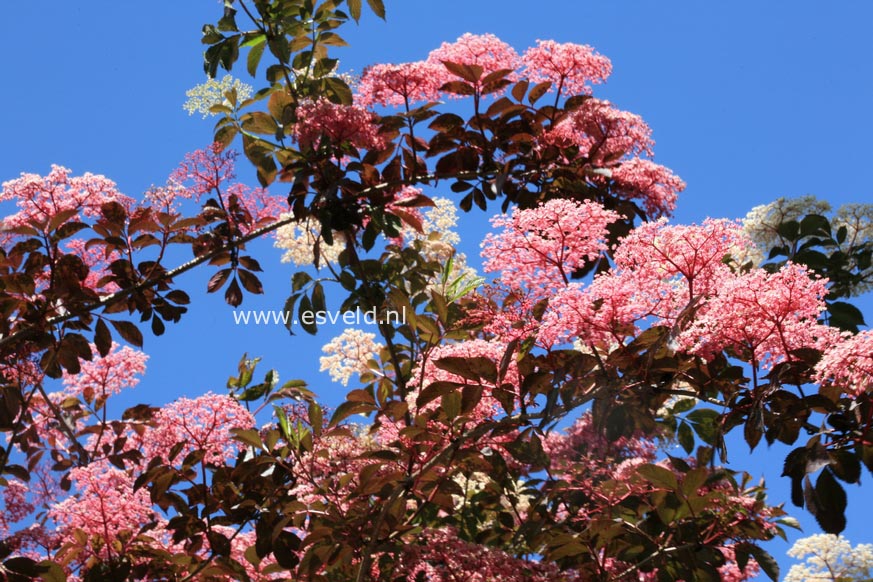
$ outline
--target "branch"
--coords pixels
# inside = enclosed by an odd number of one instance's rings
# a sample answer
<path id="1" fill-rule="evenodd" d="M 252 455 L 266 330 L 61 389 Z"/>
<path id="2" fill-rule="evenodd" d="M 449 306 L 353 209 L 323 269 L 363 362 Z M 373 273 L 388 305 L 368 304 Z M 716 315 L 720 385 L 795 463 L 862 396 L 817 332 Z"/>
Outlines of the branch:
<path id="1" fill-rule="evenodd" d="M 225 252 L 296 221 L 296 217 L 290 216 L 255 230 L 240 238 L 234 243 L 230 245 L 224 245 L 213 251 L 195 258 L 182 264 L 158 277 L 145 280 L 132 286 L 102 297 L 98 300 L 79 309 L 49 319 L 44 323 L 47 327 L 67 321 L 111 304 L 138 291 L 153 287 L 163 282 L 169 282 L 174 278 L 210 260 L 221 253 Z M 4 347 L 20 339 L 24 338 L 35 330 L 35 326 L 30 326 L 0 339 L 0 347 Z"/>

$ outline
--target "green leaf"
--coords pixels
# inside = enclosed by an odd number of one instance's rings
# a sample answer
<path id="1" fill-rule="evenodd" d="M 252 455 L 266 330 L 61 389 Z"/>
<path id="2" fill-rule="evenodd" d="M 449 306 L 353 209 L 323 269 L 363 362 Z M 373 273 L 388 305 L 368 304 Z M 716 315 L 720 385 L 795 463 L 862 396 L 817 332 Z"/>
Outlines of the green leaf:
<path id="1" fill-rule="evenodd" d="M 670 470 L 655 464 L 647 464 L 637 467 L 636 473 L 653 484 L 662 486 L 675 491 L 678 487 L 678 481 L 676 475 Z"/>
<path id="2" fill-rule="evenodd" d="M 65 582 L 67 578 L 63 570 L 59 564 L 49 560 L 45 560 L 37 564 L 37 569 L 39 577 L 43 582 Z"/>
<path id="3" fill-rule="evenodd" d="M 528 97 L 528 102 L 532 105 L 542 97 L 551 87 L 551 82 L 547 81 L 536 84 L 531 90 Z"/>
<path id="4" fill-rule="evenodd" d="M 846 302 L 835 301 L 827 303 L 827 308 L 829 315 L 828 323 L 832 326 L 842 330 L 857 333 L 859 326 L 865 325 L 863 314 L 858 308 L 853 305 Z"/>
<path id="5" fill-rule="evenodd" d="M 452 420 L 460 414 L 461 408 L 461 401 L 462 397 L 460 393 L 456 391 L 442 395 L 441 400 L 441 408 L 449 420 Z"/>
<path id="6" fill-rule="evenodd" d="M 457 391 L 461 384 L 453 382 L 441 381 L 436 382 L 432 382 L 423 388 L 416 399 L 416 406 L 422 408 L 432 401 L 446 394 Z"/>
<path id="7" fill-rule="evenodd" d="M 245 131 L 262 135 L 275 135 L 278 129 L 278 125 L 271 115 L 267 113 L 259 111 L 255 111 L 246 114 L 241 117 L 241 126 Z"/>
<path id="8" fill-rule="evenodd" d="M 231 144 L 239 132 L 239 128 L 234 124 L 227 124 L 220 127 L 214 134 L 214 141 L 219 143 L 226 148 Z"/>
<path id="9" fill-rule="evenodd" d="M 710 445 L 714 444 L 717 435 L 718 427 L 716 421 L 719 415 L 716 410 L 705 408 L 698 408 L 689 413 L 686 417 L 686 420 L 692 423 L 692 426 L 701 440 Z"/>
<path id="10" fill-rule="evenodd" d="M 460 357 L 445 357 L 434 361 L 434 364 L 439 368 L 457 375 L 469 380 L 479 382 L 482 378 L 492 382 L 496 381 L 497 375 L 497 368 L 495 363 L 490 359 L 486 357 L 472 357 L 468 358 Z"/>
<path id="11" fill-rule="evenodd" d="M 686 453 L 691 454 L 694 448 L 694 444 L 695 442 L 692 430 L 688 424 L 682 421 L 679 425 L 677 432 L 677 438 L 679 443 L 685 451 Z"/>
<path id="12" fill-rule="evenodd" d="M 362 402 L 355 402 L 345 401 L 335 411 L 331 419 L 329 426 L 334 427 L 347 418 L 355 414 L 368 414 L 375 410 L 374 406 L 368 403 Z"/>
<path id="13" fill-rule="evenodd" d="M 258 67 L 265 49 L 266 45 L 265 39 L 262 39 L 259 43 L 252 45 L 248 53 L 246 63 L 248 72 L 252 77 L 256 77 Z"/>
<path id="14" fill-rule="evenodd" d="M 263 443 L 257 430 L 255 429 L 230 429 L 231 434 L 239 441 L 247 445 L 257 449 L 264 449 Z"/>

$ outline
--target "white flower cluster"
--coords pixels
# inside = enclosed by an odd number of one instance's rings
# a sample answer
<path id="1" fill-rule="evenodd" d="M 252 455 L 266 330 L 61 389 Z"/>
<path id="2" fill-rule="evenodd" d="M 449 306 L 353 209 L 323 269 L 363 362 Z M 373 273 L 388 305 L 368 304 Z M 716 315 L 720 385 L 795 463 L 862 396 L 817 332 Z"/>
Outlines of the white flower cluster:
<path id="1" fill-rule="evenodd" d="M 407 225 L 401 231 L 401 238 L 405 245 L 421 240 L 425 259 L 451 265 L 451 271 L 443 279 L 452 283 L 460 278 L 471 281 L 476 278 L 475 270 L 466 265 L 465 254 L 456 252 L 455 247 L 460 241 L 460 236 L 453 230 L 458 220 L 455 204 L 450 200 L 438 197 L 434 199 L 435 206 L 422 213 L 422 233 Z M 309 266 L 313 264 L 313 250 L 317 241 L 319 250 L 319 265 L 329 262 L 335 263 L 345 246 L 343 233 L 333 232 L 333 245 L 327 245 L 319 233 L 318 225 L 313 220 L 300 223 L 293 223 L 276 230 L 274 246 L 285 251 L 281 260 L 285 263 L 292 263 L 297 266 Z M 284 219 L 290 215 L 286 214 L 279 218 Z"/>
<path id="2" fill-rule="evenodd" d="M 320 357 L 320 371 L 328 371 L 333 381 L 341 382 L 343 386 L 347 386 L 349 381 L 354 375 L 370 371 L 369 362 L 384 347 L 380 344 L 375 342 L 375 334 L 352 328 L 347 328 L 339 335 L 323 346 L 322 351 L 327 355 Z"/>
<path id="3" fill-rule="evenodd" d="M 423 213 L 422 226 L 423 234 L 406 225 L 402 230 L 401 234 L 404 241 L 420 240 L 423 244 L 423 254 L 427 260 L 436 261 L 447 266 L 449 272 L 443 274 L 442 279 L 433 282 L 431 289 L 438 288 L 443 295 L 448 295 L 445 286 L 452 285 L 463 287 L 465 282 L 471 282 L 478 278 L 474 269 L 467 265 L 465 254 L 457 252 L 455 248 L 460 242 L 460 237 L 454 229 L 457 225 L 458 219 L 457 210 L 454 202 L 449 199 L 437 196 L 433 201 L 435 206 Z"/>
<path id="4" fill-rule="evenodd" d="M 845 204 L 837 210 L 832 221 L 832 227 L 835 232 L 845 225 L 847 232 L 846 240 L 841 246 L 841 250 L 848 252 L 852 249 L 865 243 L 873 241 L 873 204 Z M 873 290 L 873 266 L 860 270 L 863 280 L 853 288 L 852 295 L 857 296 Z"/>
<path id="5" fill-rule="evenodd" d="M 765 260 L 764 253 L 774 246 L 788 244 L 778 232 L 778 227 L 781 223 L 792 220 L 800 220 L 808 214 L 828 215 L 832 210 L 831 205 L 810 195 L 797 198 L 780 198 L 770 204 L 758 206 L 752 209 L 743 221 L 744 231 L 754 243 L 754 247 L 734 253 L 734 259 L 741 265 L 749 261 L 757 265 Z M 873 204 L 861 204 L 855 203 L 842 205 L 832 214 L 831 225 L 834 237 L 842 226 L 846 226 L 846 239 L 840 245 L 840 250 L 850 255 L 859 246 L 873 241 Z M 855 297 L 873 289 L 873 266 L 861 271 L 864 278 L 851 292 Z"/>
<path id="6" fill-rule="evenodd" d="M 307 220 L 301 223 L 295 222 L 277 229 L 275 236 L 274 247 L 286 250 L 281 259 L 282 263 L 292 263 L 297 266 L 312 266 L 314 261 L 314 249 L 317 241 L 319 254 L 319 267 L 327 262 L 335 263 L 345 247 L 344 234 L 337 232 L 333 232 L 333 245 L 328 245 L 320 235 L 316 221 Z M 280 216 L 280 220 L 287 219 L 290 215 L 284 214 Z"/>
<path id="7" fill-rule="evenodd" d="M 822 201 L 809 194 L 796 198 L 788 198 L 782 197 L 768 204 L 754 207 L 747 215 L 743 221 L 743 227 L 745 232 L 760 248 L 765 250 L 786 242 L 778 233 L 778 226 L 783 222 L 802 219 L 807 214 L 826 214 L 832 209 L 826 201 Z"/>
<path id="8" fill-rule="evenodd" d="M 873 570 L 873 544 L 859 544 L 853 548 L 847 538 L 830 534 L 817 534 L 798 540 L 788 552 L 789 556 L 798 559 L 805 559 L 804 563 L 792 565 L 783 582 L 851 582 L 870 581 Z"/>
<path id="9" fill-rule="evenodd" d="M 217 114 L 210 110 L 214 105 L 231 105 L 225 94 L 232 89 L 236 89 L 237 103 L 246 100 L 252 96 L 253 87 L 227 74 L 220 81 L 213 78 L 208 79 L 205 83 L 197 85 L 186 92 L 187 99 L 183 107 L 188 114 L 200 113 L 205 118 Z"/>

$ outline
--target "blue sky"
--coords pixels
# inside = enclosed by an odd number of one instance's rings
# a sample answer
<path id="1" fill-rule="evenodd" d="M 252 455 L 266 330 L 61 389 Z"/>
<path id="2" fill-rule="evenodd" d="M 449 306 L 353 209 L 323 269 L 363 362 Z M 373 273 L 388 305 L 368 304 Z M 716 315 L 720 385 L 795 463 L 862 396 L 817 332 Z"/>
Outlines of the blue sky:
<path id="1" fill-rule="evenodd" d="M 829 9 L 821 2 L 730 2 L 559 1 L 475 0 L 409 1 L 387 0 L 388 20 L 384 23 L 369 15 L 344 33 L 352 47 L 339 52 L 342 68 L 359 73 L 368 63 L 413 61 L 465 32 L 492 32 L 521 51 L 539 38 L 590 44 L 613 61 L 614 74 L 595 94 L 644 117 L 654 130 L 656 161 L 670 167 L 688 183 L 674 218 L 682 223 L 710 217 L 741 217 L 753 206 L 780 197 L 811 193 L 837 204 L 873 201 L 873 146 L 873 49 L 868 27 L 873 20 L 873 3 L 849 0 Z M 182 111 L 185 90 L 202 81 L 200 27 L 217 19 L 221 4 L 211 1 L 135 3 L 98 0 L 87 2 L 17 2 L 4 7 L 3 39 L 6 49 L 0 61 L 3 154 L 0 158 L 0 182 L 24 172 L 46 173 L 53 162 L 80 172 L 102 173 L 115 180 L 126 194 L 137 197 L 152 184 L 161 184 L 185 153 L 210 142 L 212 123 Z M 205 295 L 205 273 L 181 279 L 194 298 L 190 315 L 161 338 L 146 337 L 146 350 L 151 356 L 149 375 L 124 403 L 163 403 L 179 395 L 221 390 L 243 352 L 264 357 L 264 369 L 276 367 L 284 379 L 304 376 L 328 403 L 337 403 L 345 391 L 316 370 L 323 337 L 288 336 L 283 328 L 238 328 L 223 301 Z M 730 460 L 768 478 L 774 501 L 788 500 L 787 481 L 778 478 L 785 449 L 758 450 L 748 463 L 744 446 L 735 446 Z M 269 272 L 266 296 L 243 306 L 279 309 L 289 287 L 290 268 L 278 265 L 278 255 L 267 242 L 252 248 Z M 860 488 L 850 487 L 849 538 L 854 542 L 873 542 L 868 523 L 873 513 Z M 486 222 L 482 213 L 465 216 L 460 229 L 468 255 L 474 255 Z M 818 530 L 805 511 L 796 510 L 808 534 Z M 773 543 L 769 550 L 784 560 L 785 544 Z"/>

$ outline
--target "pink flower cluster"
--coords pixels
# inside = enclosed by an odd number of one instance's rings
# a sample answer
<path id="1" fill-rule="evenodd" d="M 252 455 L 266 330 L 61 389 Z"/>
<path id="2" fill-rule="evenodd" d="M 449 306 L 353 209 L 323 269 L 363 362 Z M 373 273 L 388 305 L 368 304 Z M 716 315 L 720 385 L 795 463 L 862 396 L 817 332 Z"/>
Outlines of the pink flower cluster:
<path id="1" fill-rule="evenodd" d="M 591 90 L 590 85 L 603 83 L 611 75 L 612 67 L 609 59 L 595 52 L 591 46 L 568 43 L 560 43 L 550 40 L 537 40 L 537 47 L 531 47 L 523 54 L 522 61 L 532 82 L 552 82 L 551 89 L 565 95 L 590 94 Z"/>
<path id="2" fill-rule="evenodd" d="M 866 330 L 854 335 L 848 335 L 833 343 L 824 353 L 822 358 L 816 366 L 817 380 L 825 385 L 839 386 L 845 394 L 858 395 L 873 389 L 873 331 Z"/>
<path id="3" fill-rule="evenodd" d="M 745 273 L 733 271 L 724 259 L 750 246 L 739 224 L 725 220 L 707 220 L 701 225 L 669 225 L 665 219 L 643 224 L 631 232 L 614 251 L 614 269 L 596 277 L 590 284 L 570 283 L 568 276 L 573 270 L 602 251 L 605 228 L 615 215 L 592 203 L 581 204 L 565 200 L 549 202 L 535 209 L 516 210 L 511 217 L 498 217 L 493 223 L 504 231 L 487 237 L 483 243 L 486 270 L 501 272 L 498 289 L 504 289 L 514 307 L 531 309 L 539 298 L 550 299 L 538 329 L 532 330 L 523 323 L 532 319 L 529 314 L 515 313 L 521 326 L 507 326 L 497 318 L 485 324 L 502 342 L 518 338 L 518 329 L 533 331 L 540 347 L 549 348 L 575 339 L 593 349 L 621 344 L 635 335 L 643 324 L 673 327 L 671 348 L 710 357 L 724 349 L 764 367 L 792 358 L 792 352 L 802 347 L 832 345 L 835 332 L 816 321 L 824 307 L 827 281 L 816 278 L 802 266 L 789 264 L 773 274 L 757 268 Z M 520 287 L 521 280 L 534 291 Z M 494 298 L 484 304 L 496 305 Z"/>
<path id="4" fill-rule="evenodd" d="M 772 274 L 760 269 L 753 269 L 749 273 L 724 279 L 716 295 L 702 306 L 693 324 L 681 333 L 677 341 L 688 351 L 708 357 L 725 348 L 743 351 L 751 356 L 752 361 L 768 365 L 774 362 L 789 359 L 791 352 L 804 347 L 823 347 L 831 343 L 836 332 L 831 328 L 818 324 L 817 319 L 824 307 L 824 298 L 827 293 L 826 281 L 817 278 L 804 267 L 790 263 Z"/>
<path id="5" fill-rule="evenodd" d="M 385 140 L 378 132 L 373 113 L 361 107 L 353 105 L 337 105 L 323 98 L 313 101 L 308 101 L 301 104 L 298 109 L 299 120 L 294 129 L 295 138 L 302 148 L 317 147 L 323 139 L 336 146 L 347 144 L 358 149 L 380 149 L 386 146 Z"/>
<path id="6" fill-rule="evenodd" d="M 287 209 L 287 204 L 283 198 L 272 194 L 264 188 L 251 188 L 239 182 L 234 183 L 236 152 L 223 149 L 220 143 L 215 143 L 205 148 L 186 154 L 184 161 L 171 174 L 167 186 L 149 191 L 145 196 L 148 201 L 166 211 L 175 212 L 176 201 L 188 199 L 198 202 L 203 196 L 222 195 L 225 205 L 232 211 L 237 209 L 243 213 L 244 217 L 239 219 L 238 225 L 243 233 L 250 232 L 265 222 L 277 219 L 280 214 Z"/>
<path id="7" fill-rule="evenodd" d="M 586 521 L 595 517 L 599 510 L 621 502 L 626 497 L 646 490 L 645 486 L 638 484 L 635 470 L 638 465 L 654 462 L 656 447 L 652 441 L 641 437 L 622 437 L 615 441 L 610 442 L 594 423 L 593 415 L 587 411 L 581 415 L 570 428 L 561 432 L 550 432 L 543 441 L 543 447 L 551 461 L 550 474 L 564 483 L 568 491 L 582 492 L 592 503 L 570 505 L 569 497 L 562 503 L 558 514 L 559 518 L 575 521 Z M 617 480 L 627 483 L 627 487 L 621 490 L 600 487 L 604 481 Z"/>
<path id="8" fill-rule="evenodd" d="M 65 245 L 68 252 L 79 256 L 88 268 L 89 272 L 83 283 L 84 286 L 102 294 L 108 294 L 118 290 L 118 285 L 113 282 L 103 284 L 101 279 L 109 274 L 108 265 L 120 258 L 120 254 L 113 250 L 107 255 L 104 249 L 94 246 L 88 247 L 85 240 L 77 238 L 67 240 Z"/>
<path id="9" fill-rule="evenodd" d="M 5 182 L 0 190 L 0 201 L 15 201 L 20 211 L 4 218 L 2 223 L 6 228 L 24 225 L 31 221 L 46 221 L 63 211 L 74 210 L 78 212 L 77 216 L 93 218 L 100 215 L 100 208 L 104 203 L 112 201 L 117 202 L 128 208 L 133 207 L 134 201 L 118 191 L 116 183 L 102 176 L 89 173 L 80 176 L 71 176 L 69 169 L 54 164 L 49 174 L 45 177 L 36 174 L 22 173 L 19 178 Z"/>
<path id="10" fill-rule="evenodd" d="M 239 402 L 228 396 L 209 392 L 192 400 L 184 397 L 161 408 L 156 417 L 157 428 L 150 432 L 152 452 L 157 455 L 164 455 L 179 443 L 185 443 L 180 453 L 180 458 L 196 450 L 202 450 L 206 452 L 204 459 L 209 464 L 223 464 L 233 457 L 239 445 L 231 433 L 231 429 L 249 429 L 254 427 L 254 418 Z"/>
<path id="11" fill-rule="evenodd" d="M 456 531 L 450 528 L 424 530 L 415 544 L 407 545 L 402 553 L 395 573 L 403 579 L 433 582 L 490 582 L 498 580 L 508 582 L 556 582 L 572 579 L 572 574 L 562 575 L 555 564 L 543 564 L 517 558 L 503 551 L 460 539 Z"/>
<path id="12" fill-rule="evenodd" d="M 503 408 L 493 391 L 498 387 L 484 378 L 479 382 L 469 380 L 460 375 L 437 366 L 435 362 L 444 358 L 485 358 L 494 363 L 495 369 L 499 366 L 508 346 L 500 341 L 490 341 L 476 339 L 456 343 L 439 345 L 428 353 L 425 362 L 413 371 L 413 381 L 409 383 L 412 388 L 407 396 L 407 403 L 412 414 L 427 416 L 439 409 L 442 401 L 438 398 L 420 406 L 417 401 L 423 390 L 432 384 L 438 382 L 452 382 L 461 385 L 474 384 L 484 389 L 480 400 L 467 415 L 473 423 L 495 418 L 502 413 Z M 377 434 L 379 442 L 386 445 L 398 442 L 404 446 L 421 450 L 419 461 L 423 462 L 445 446 L 445 442 L 419 442 L 406 436 L 403 431 L 406 427 L 405 420 L 391 421 L 386 419 L 379 425 Z M 500 387 L 516 394 L 516 400 L 520 382 L 517 365 L 513 359 L 510 363 Z M 486 437 L 477 442 L 478 447 L 490 446 L 497 448 L 514 438 L 513 433 L 496 437 Z M 448 433 L 452 428 L 431 419 L 428 426 L 433 430 Z"/>
<path id="13" fill-rule="evenodd" d="M 73 468 L 69 474 L 77 493 L 53 505 L 49 511 L 49 516 L 58 526 L 59 531 L 64 537 L 73 539 L 73 532 L 81 529 L 89 538 L 88 545 L 93 553 L 106 560 L 112 556 L 114 542 L 120 541 L 119 535 L 125 531 L 136 533 L 140 527 L 150 522 L 155 517 L 147 489 L 134 490 L 132 479 L 129 474 L 110 465 L 105 461 L 96 461 L 86 466 Z"/>
<path id="14" fill-rule="evenodd" d="M 575 146 L 579 148 L 579 156 L 587 157 L 596 167 L 605 167 L 618 161 L 626 155 L 643 154 L 651 155 L 654 142 L 651 137 L 651 130 L 641 117 L 635 114 L 617 109 L 610 102 L 592 98 L 572 112 L 543 137 L 545 143 L 564 147 Z"/>
<path id="15" fill-rule="evenodd" d="M 138 376 L 144 374 L 148 357 L 145 353 L 127 346 L 122 346 L 113 342 L 109 353 L 104 357 L 99 356 L 96 348 L 92 343 L 93 360 L 80 362 L 81 371 L 77 374 L 65 374 L 63 380 L 68 395 L 75 396 L 81 395 L 87 390 L 92 390 L 96 396 L 107 396 L 120 393 L 122 389 L 135 387 L 139 381 Z"/>
<path id="16" fill-rule="evenodd" d="M 28 489 L 27 484 L 17 479 L 9 479 L 3 490 L 3 509 L 0 513 L 0 537 L 5 538 L 9 535 L 11 525 L 22 520 L 33 512 L 35 508 L 33 503 L 27 499 Z"/>
<path id="17" fill-rule="evenodd" d="M 657 218 L 671 215 L 676 205 L 677 195 L 685 189 L 686 184 L 668 168 L 645 159 L 634 157 L 621 163 L 611 171 L 615 194 L 625 198 L 641 200 L 644 209 L 650 218 Z"/>
<path id="18" fill-rule="evenodd" d="M 182 163 L 170 175 L 171 184 L 182 186 L 183 190 L 173 191 L 164 192 L 165 199 L 169 192 L 174 191 L 177 197 L 192 199 L 199 201 L 202 196 L 210 194 L 221 189 L 224 184 L 235 178 L 235 160 L 238 154 L 231 150 L 225 150 L 222 145 L 216 142 L 205 148 L 186 154 Z"/>
<path id="19" fill-rule="evenodd" d="M 643 224 L 633 230 L 621 243 L 615 253 L 615 272 L 632 277 L 640 286 L 641 292 L 658 295 L 678 295 L 676 303 L 681 308 L 697 296 L 713 294 L 731 270 L 722 262 L 726 256 L 751 244 L 745 237 L 738 223 L 722 219 L 707 219 L 700 225 L 669 225 L 664 218 L 657 221 Z M 679 291 L 667 288 L 677 286 Z"/>
<path id="20" fill-rule="evenodd" d="M 435 101 L 440 99 L 441 94 L 439 90 L 446 78 L 446 71 L 443 65 L 427 61 L 418 61 L 399 64 L 379 64 L 365 69 L 361 79 L 357 86 L 356 102 L 366 108 L 374 105 L 391 106 L 402 106 L 423 101 Z"/>
<path id="21" fill-rule="evenodd" d="M 606 227 L 618 218 L 617 213 L 604 209 L 600 204 L 587 201 L 581 203 L 563 198 L 549 201 L 534 209 L 524 210 L 515 209 L 509 217 L 503 215 L 492 218 L 492 225 L 504 230 L 498 234 L 488 234 L 482 244 L 482 255 L 486 260 L 484 266 L 486 271 L 501 273 L 501 280 L 514 289 L 522 284 L 549 292 L 568 283 L 573 272 L 587 261 L 594 260 L 605 248 Z"/>
<path id="22" fill-rule="evenodd" d="M 521 63 L 517 52 L 509 45 L 491 34 L 474 35 L 467 32 L 452 43 L 444 43 L 428 55 L 427 62 L 442 66 L 442 63 L 448 62 L 470 66 L 482 67 L 482 77 L 500 70 L 515 71 Z M 517 73 L 512 73 L 508 78 L 514 81 L 517 77 Z"/>

